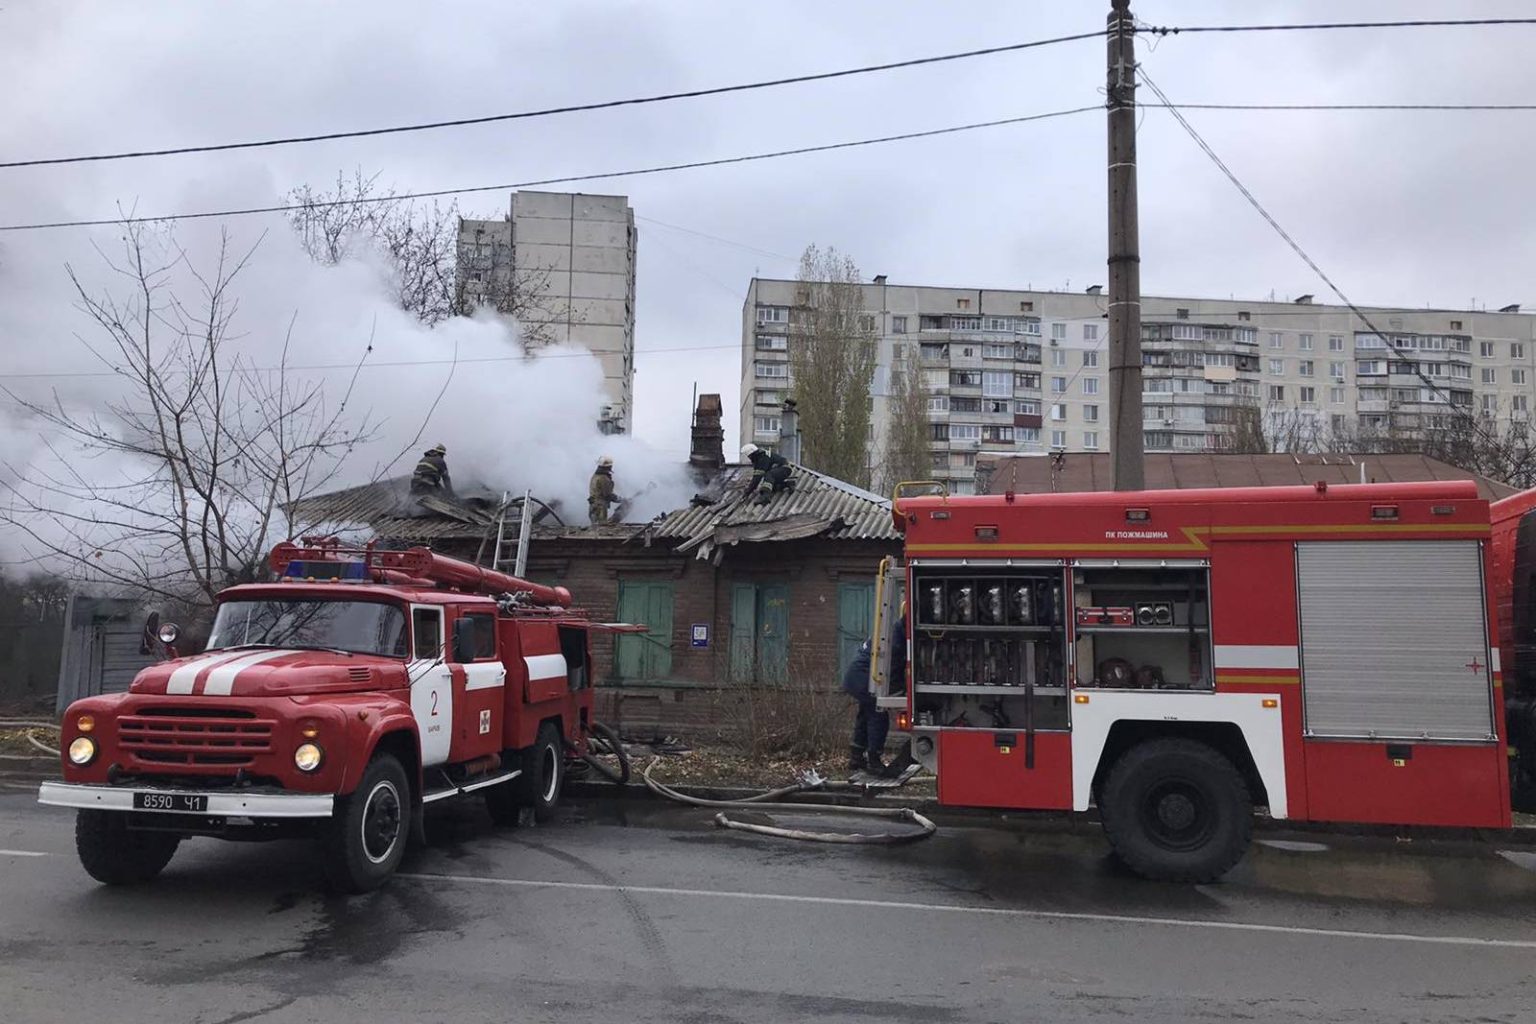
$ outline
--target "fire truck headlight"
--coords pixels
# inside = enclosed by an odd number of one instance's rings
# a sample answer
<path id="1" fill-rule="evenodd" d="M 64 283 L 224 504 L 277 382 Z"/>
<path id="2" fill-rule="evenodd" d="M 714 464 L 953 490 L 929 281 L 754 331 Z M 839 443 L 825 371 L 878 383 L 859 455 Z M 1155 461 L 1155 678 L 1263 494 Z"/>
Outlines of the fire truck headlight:
<path id="1" fill-rule="evenodd" d="M 71 763 L 77 766 L 84 766 L 90 763 L 96 756 L 97 748 L 95 741 L 88 736 L 80 736 L 71 742 L 68 748 L 68 756 Z"/>
<path id="2" fill-rule="evenodd" d="M 320 767 L 323 759 L 323 752 L 319 746 L 313 743 L 303 743 L 296 748 L 294 754 L 294 763 L 299 770 L 307 773 L 315 771 Z"/>

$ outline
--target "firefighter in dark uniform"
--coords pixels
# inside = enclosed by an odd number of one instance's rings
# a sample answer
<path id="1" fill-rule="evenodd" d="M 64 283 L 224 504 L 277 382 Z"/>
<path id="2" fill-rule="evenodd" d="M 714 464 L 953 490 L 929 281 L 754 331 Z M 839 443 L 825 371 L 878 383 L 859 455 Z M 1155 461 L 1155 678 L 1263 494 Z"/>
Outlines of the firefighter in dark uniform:
<path id="1" fill-rule="evenodd" d="M 413 495 L 438 494 L 451 497 L 453 493 L 445 458 L 446 452 L 445 446 L 438 444 L 427 450 L 418 463 L 412 477 L 410 488 Z"/>
<path id="2" fill-rule="evenodd" d="M 866 770 L 875 775 L 884 775 L 888 769 L 881 759 L 889 729 L 889 718 L 887 712 L 879 708 L 870 687 L 871 643 L 865 640 L 843 676 L 842 687 L 855 702 L 857 707 L 849 753 L 849 769 L 853 771 Z"/>
<path id="3" fill-rule="evenodd" d="M 609 506 L 616 501 L 612 472 L 613 460 L 605 455 L 599 459 L 589 484 L 589 520 L 592 525 L 603 525 L 609 523 Z"/>
<path id="4" fill-rule="evenodd" d="M 753 444 L 748 444 L 742 447 L 742 457 L 752 465 L 754 471 L 748 491 L 756 490 L 758 503 L 767 504 L 773 494 L 794 489 L 789 462 L 781 455 L 767 451 Z"/>

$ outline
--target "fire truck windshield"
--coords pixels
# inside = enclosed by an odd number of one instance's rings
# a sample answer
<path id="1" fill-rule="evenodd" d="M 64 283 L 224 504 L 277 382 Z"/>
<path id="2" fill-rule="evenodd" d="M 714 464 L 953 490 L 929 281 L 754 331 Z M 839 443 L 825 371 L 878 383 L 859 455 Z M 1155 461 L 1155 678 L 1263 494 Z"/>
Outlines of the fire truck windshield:
<path id="1" fill-rule="evenodd" d="M 407 652 L 405 613 L 394 605 L 364 601 L 311 599 L 307 600 L 232 600 L 220 604 L 206 650 L 253 646 L 332 650 L 403 658 Z"/>

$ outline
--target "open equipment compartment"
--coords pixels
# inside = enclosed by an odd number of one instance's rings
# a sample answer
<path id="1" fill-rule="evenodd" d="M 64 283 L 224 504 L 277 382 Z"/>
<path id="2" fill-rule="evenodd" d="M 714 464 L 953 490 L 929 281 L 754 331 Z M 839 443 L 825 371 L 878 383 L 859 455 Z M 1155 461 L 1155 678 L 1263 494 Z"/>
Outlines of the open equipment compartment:
<path id="1" fill-rule="evenodd" d="M 1073 566 L 1073 606 L 1076 686 L 1109 689 L 1212 690 L 1214 683 L 1210 642 L 1209 568 L 1204 561 L 1176 562 L 1080 561 Z"/>
<path id="2" fill-rule="evenodd" d="M 1069 727 L 1066 578 L 1061 562 L 976 565 L 958 564 L 914 565 L 910 610 L 913 632 L 914 725 L 922 727 L 1066 731 Z"/>

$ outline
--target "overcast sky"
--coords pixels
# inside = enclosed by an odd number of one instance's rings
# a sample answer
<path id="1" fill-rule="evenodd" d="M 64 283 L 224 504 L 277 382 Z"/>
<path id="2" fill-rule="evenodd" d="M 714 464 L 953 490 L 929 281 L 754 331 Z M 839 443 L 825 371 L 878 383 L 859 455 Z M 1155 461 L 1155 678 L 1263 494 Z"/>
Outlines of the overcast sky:
<path id="1" fill-rule="evenodd" d="M 10 0 L 0 10 L 0 151 L 9 159 L 227 141 L 496 113 L 820 71 L 1102 28 L 1109 2 L 711 2 L 409 3 L 74 3 Z M 722 391 L 734 439 L 741 301 L 750 276 L 790 276 L 805 244 L 833 245 L 894 283 L 1078 289 L 1105 280 L 1105 117 L 1098 112 L 936 139 L 585 185 L 585 191 L 628 194 L 640 223 L 635 424 L 641 437 L 684 455 L 690 391 Z M 1094 40 L 819 84 L 523 122 L 227 154 L 0 172 L 0 222 L 111 215 L 118 203 L 149 213 L 270 201 L 293 186 L 360 168 L 403 190 L 493 184 L 827 143 L 1100 103 L 1104 44 Z M 1193 113 L 1188 115 L 1219 153 L 1357 302 L 1444 306 L 1536 304 L 1530 188 L 1533 113 Z M 1143 66 L 1176 102 L 1532 102 L 1534 27 L 1178 36 L 1141 48 Z M 1142 283 L 1148 293 L 1254 297 L 1327 291 L 1258 218 L 1164 112 L 1148 110 L 1140 130 Z M 1146 2 L 1133 10 L 1153 25 L 1531 15 L 1524 2 Z M 0 262 L 90 258 L 90 234 L 3 237 Z M 468 197 L 465 212 L 500 214 L 504 195 Z M 72 310 L 59 309 L 60 338 L 77 327 Z M 37 341 L 4 337 L 7 353 Z M 79 358 L 59 345 L 59 366 Z"/>

